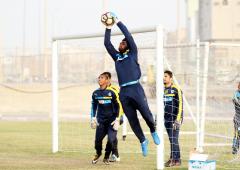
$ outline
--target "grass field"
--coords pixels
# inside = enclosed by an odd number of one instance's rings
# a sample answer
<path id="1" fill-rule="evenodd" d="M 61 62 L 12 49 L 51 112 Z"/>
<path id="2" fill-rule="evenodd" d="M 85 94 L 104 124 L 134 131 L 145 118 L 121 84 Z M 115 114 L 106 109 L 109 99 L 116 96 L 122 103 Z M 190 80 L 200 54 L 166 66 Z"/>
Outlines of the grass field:
<path id="1" fill-rule="evenodd" d="M 134 135 L 129 135 L 126 141 L 122 141 L 119 133 L 119 147 L 121 158 L 121 162 L 112 164 L 108 166 L 103 164 L 101 161 L 95 165 L 91 165 L 91 160 L 94 153 L 93 145 L 94 137 L 94 130 L 91 130 L 88 122 L 67 122 L 61 123 L 60 129 L 61 133 L 60 138 L 60 149 L 65 151 L 54 154 L 51 153 L 51 123 L 46 121 L 42 122 L 27 122 L 5 121 L 0 121 L 0 169 L 12 170 L 25 169 L 23 170 L 34 169 L 57 169 L 61 170 L 70 169 L 79 169 L 84 170 L 88 169 L 97 170 L 105 169 L 118 170 L 128 169 L 135 170 L 147 170 L 156 169 L 156 149 L 149 135 L 148 137 L 150 140 L 149 154 L 145 159 L 141 154 L 140 146 Z M 217 161 L 217 169 L 231 169 L 235 170 L 240 169 L 239 159 L 231 162 L 235 158 L 231 155 L 231 151 L 229 148 L 219 148 L 219 151 L 215 151 L 215 153 L 219 153 Z M 180 140 L 181 144 L 183 163 L 181 167 L 174 169 L 187 169 L 188 153 L 194 145 L 195 141 L 188 136 L 182 136 Z M 168 141 L 165 137 L 165 148 L 166 152 L 165 157 L 165 161 L 168 157 L 169 147 Z M 214 149 L 208 149 L 209 152 L 214 152 Z"/>

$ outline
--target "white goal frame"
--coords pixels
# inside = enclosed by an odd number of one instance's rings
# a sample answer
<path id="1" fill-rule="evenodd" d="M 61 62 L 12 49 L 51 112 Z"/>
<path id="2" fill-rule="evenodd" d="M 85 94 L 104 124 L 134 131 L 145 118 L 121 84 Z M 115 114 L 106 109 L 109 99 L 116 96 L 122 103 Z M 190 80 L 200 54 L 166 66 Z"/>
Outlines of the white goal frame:
<path id="1" fill-rule="evenodd" d="M 164 129 L 164 111 L 163 94 L 164 96 L 163 89 L 164 89 L 163 84 L 163 67 L 164 69 L 163 62 L 163 29 L 160 25 L 155 27 L 152 27 L 133 30 L 130 31 L 132 34 L 150 32 L 157 32 L 156 42 L 156 46 L 152 47 L 146 47 L 148 48 L 152 48 L 156 49 L 156 73 L 156 89 L 157 111 L 157 131 L 161 140 L 161 144 L 157 146 L 157 166 L 156 164 L 157 169 L 163 169 L 164 167 L 164 133 L 163 135 Z M 55 37 L 52 38 L 52 152 L 55 153 L 59 151 L 59 131 L 58 108 L 58 91 L 59 87 L 58 82 L 58 57 L 59 59 L 58 52 L 58 42 L 62 40 L 69 40 L 80 39 L 95 38 L 102 37 L 105 35 L 102 33 L 97 33 L 93 34 L 75 35 L 71 36 Z M 121 35 L 121 32 L 113 32 L 111 36 L 117 35 Z"/>

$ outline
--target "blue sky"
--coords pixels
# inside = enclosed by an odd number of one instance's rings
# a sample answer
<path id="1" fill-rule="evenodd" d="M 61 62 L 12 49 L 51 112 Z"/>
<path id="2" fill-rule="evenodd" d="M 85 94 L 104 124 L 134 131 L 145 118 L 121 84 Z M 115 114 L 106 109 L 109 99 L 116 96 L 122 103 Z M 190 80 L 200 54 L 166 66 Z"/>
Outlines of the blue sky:
<path id="1" fill-rule="evenodd" d="M 24 24 L 24 0 L 2 0 L 0 7 L 0 47 L 6 49 L 12 50 L 18 48 L 22 48 L 23 44 L 23 37 L 25 37 L 25 44 L 26 48 L 38 48 L 42 45 L 44 29 L 44 0 L 25 0 L 25 27 Z M 103 0 L 46 0 L 47 4 L 47 19 L 48 41 L 49 43 L 52 35 L 57 36 L 79 34 L 103 31 L 103 27 L 100 21 L 100 17 L 103 10 Z M 106 0 L 107 4 L 107 9 L 110 11 L 114 11 L 118 16 L 130 29 L 156 25 L 161 24 L 168 30 L 172 30 L 176 29 L 177 0 Z M 181 19 L 181 26 L 185 26 L 185 17 L 184 19 L 185 11 L 184 0 L 179 0 L 181 13 L 180 17 Z"/>

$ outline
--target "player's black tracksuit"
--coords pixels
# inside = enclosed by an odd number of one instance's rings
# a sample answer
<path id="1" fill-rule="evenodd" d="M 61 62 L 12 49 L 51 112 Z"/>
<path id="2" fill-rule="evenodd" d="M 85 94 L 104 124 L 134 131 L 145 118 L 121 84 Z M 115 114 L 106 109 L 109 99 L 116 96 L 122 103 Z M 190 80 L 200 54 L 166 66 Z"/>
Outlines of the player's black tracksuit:
<path id="1" fill-rule="evenodd" d="M 182 122 L 183 116 L 183 108 L 182 93 L 180 89 L 176 85 L 172 85 L 169 87 L 165 87 L 164 94 L 164 109 L 165 111 L 164 116 L 166 131 L 167 131 L 170 143 L 171 151 L 170 155 L 170 159 L 176 160 L 180 160 L 180 151 L 178 139 L 179 137 L 179 128 L 175 129 L 173 128 L 173 124 L 176 120 L 180 122 Z"/>
<path id="2" fill-rule="evenodd" d="M 115 94 L 111 89 L 107 87 L 106 89 L 98 89 L 93 92 L 92 99 L 92 104 L 91 117 L 96 117 L 97 119 L 98 124 L 99 124 L 96 129 L 95 141 L 95 145 L 96 153 L 101 156 L 102 150 L 102 141 L 107 134 L 108 136 L 108 141 L 111 146 L 111 150 L 114 145 L 113 145 L 116 140 L 117 131 L 112 128 L 114 127 L 110 124 L 119 116 L 119 103 L 117 102 L 117 98 Z M 105 154 L 105 157 L 107 158 L 110 156 Z"/>
<path id="3" fill-rule="evenodd" d="M 127 40 L 129 49 L 126 53 L 121 53 L 116 50 L 112 44 L 110 40 L 111 34 L 111 29 L 106 28 L 105 35 L 104 44 L 108 52 L 113 59 L 115 63 L 115 67 L 117 74 L 120 87 L 121 87 L 120 92 L 120 100 L 122 104 L 124 112 L 128 119 L 131 127 L 133 131 L 138 138 L 141 143 L 146 139 L 141 128 L 137 115 L 137 110 L 139 110 L 142 116 L 150 129 L 151 133 L 155 132 L 155 123 L 151 112 L 148 106 L 144 91 L 139 81 L 141 76 L 141 72 L 140 67 L 138 63 L 138 52 L 137 47 L 134 41 L 132 36 L 126 27 L 122 22 L 118 22 L 117 25 L 120 29 L 124 35 Z"/>

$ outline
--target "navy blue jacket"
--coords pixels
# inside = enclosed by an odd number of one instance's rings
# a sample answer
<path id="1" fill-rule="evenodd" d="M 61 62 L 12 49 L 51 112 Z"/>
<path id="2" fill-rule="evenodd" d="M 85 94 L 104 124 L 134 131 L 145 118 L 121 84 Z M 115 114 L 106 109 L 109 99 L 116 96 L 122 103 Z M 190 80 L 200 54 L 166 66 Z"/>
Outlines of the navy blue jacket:
<path id="1" fill-rule="evenodd" d="M 114 121 L 119 115 L 119 104 L 117 100 L 117 97 L 114 91 L 108 87 L 105 89 L 98 89 L 93 92 L 92 97 L 92 103 L 91 114 L 91 118 L 96 116 L 99 123 L 103 123 L 107 121 L 110 122 Z"/>
<path id="2" fill-rule="evenodd" d="M 132 36 L 126 27 L 122 22 L 118 22 L 117 25 L 120 29 L 124 35 L 127 40 L 129 46 L 129 50 L 125 53 L 123 54 L 116 50 L 112 44 L 110 39 L 111 35 L 111 29 L 106 28 L 105 33 L 105 35 L 104 44 L 108 52 L 115 62 L 115 66 L 118 78 L 119 83 L 120 87 L 123 84 L 130 82 L 139 80 L 141 76 L 141 72 L 140 67 L 138 63 L 138 52 L 137 47 Z"/>
<path id="3" fill-rule="evenodd" d="M 183 104 L 182 93 L 181 89 L 177 86 L 176 85 L 172 85 L 169 87 L 165 87 L 164 94 L 164 111 L 165 109 L 164 117 L 165 121 L 169 121 L 171 122 L 176 120 L 181 122 L 183 119 Z"/>

